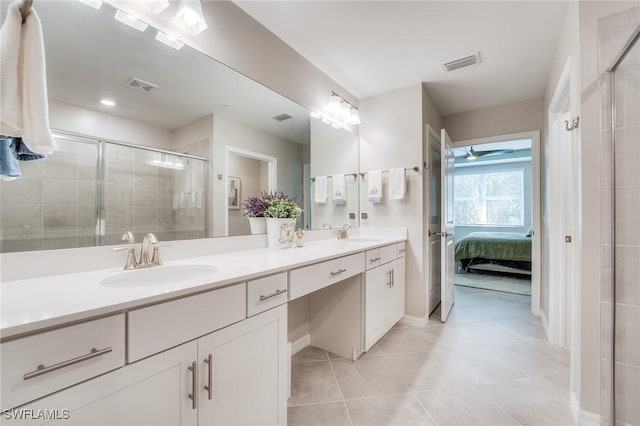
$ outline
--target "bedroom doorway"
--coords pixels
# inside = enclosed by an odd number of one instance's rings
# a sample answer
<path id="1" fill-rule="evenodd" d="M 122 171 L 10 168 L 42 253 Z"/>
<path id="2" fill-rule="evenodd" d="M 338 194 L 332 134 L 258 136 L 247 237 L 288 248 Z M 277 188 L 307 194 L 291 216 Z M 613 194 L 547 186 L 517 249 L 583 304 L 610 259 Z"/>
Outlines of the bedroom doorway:
<path id="1" fill-rule="evenodd" d="M 456 156 L 454 201 L 455 205 L 456 288 L 463 292 L 483 291 L 502 297 L 508 297 L 530 306 L 531 314 L 540 315 L 540 258 L 540 181 L 539 132 L 536 131 L 455 142 Z"/>

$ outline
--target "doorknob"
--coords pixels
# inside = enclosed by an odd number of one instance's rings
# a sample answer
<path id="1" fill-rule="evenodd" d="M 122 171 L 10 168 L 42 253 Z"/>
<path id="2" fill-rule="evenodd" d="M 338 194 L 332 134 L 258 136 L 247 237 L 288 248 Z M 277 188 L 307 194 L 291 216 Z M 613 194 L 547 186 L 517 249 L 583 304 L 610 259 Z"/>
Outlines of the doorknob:
<path id="1" fill-rule="evenodd" d="M 440 236 L 447 237 L 451 236 L 451 234 L 446 232 L 447 231 L 441 232 L 433 232 L 430 230 L 429 229 L 428 234 L 429 237 L 434 236 Z"/>

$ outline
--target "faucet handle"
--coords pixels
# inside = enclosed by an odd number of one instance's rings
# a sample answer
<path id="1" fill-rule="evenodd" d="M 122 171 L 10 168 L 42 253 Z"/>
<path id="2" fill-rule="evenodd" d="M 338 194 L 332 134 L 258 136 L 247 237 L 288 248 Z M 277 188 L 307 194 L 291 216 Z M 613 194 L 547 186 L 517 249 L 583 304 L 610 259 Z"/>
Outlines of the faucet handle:
<path id="1" fill-rule="evenodd" d="M 138 265 L 138 263 L 136 259 L 135 250 L 133 247 L 116 247 L 111 249 L 113 250 L 111 251 L 122 251 L 127 250 L 127 256 L 124 268 L 124 270 L 127 270 L 136 269 Z"/>
<path id="2" fill-rule="evenodd" d="M 134 244 L 135 243 L 135 239 L 133 234 L 131 231 L 127 231 L 122 235 L 121 239 L 122 241 L 126 241 L 130 244 Z"/>
<path id="3" fill-rule="evenodd" d="M 162 265 L 163 262 L 161 260 L 159 251 L 160 247 L 161 246 L 155 245 L 154 244 L 152 256 L 150 261 L 150 265 L 153 266 L 157 266 Z"/>

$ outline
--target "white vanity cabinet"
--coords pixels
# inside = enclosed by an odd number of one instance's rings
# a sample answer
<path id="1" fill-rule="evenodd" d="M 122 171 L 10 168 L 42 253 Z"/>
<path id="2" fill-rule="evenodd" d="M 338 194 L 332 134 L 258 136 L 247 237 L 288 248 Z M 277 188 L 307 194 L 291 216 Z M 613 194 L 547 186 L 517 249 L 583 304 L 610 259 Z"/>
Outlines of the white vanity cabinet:
<path id="1" fill-rule="evenodd" d="M 404 316 L 405 308 L 405 272 L 404 243 L 402 243 L 402 248 L 398 249 L 397 245 L 386 246 L 367 253 L 368 264 L 376 262 L 386 261 L 386 263 L 368 269 L 365 274 L 365 351 L 367 351 Z M 374 262 L 369 261 L 374 258 Z"/>

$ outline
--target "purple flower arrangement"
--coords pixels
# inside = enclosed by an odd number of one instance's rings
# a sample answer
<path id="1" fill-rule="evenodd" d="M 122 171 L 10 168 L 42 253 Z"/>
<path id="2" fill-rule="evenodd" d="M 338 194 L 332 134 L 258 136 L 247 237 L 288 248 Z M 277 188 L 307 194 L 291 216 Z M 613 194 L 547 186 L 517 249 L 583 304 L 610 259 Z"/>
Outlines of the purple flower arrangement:
<path id="1" fill-rule="evenodd" d="M 248 217 L 265 217 L 265 213 L 273 200 L 280 200 L 295 203 L 295 198 L 288 195 L 281 191 L 262 191 L 259 195 L 248 197 L 243 203 L 243 214 Z"/>

